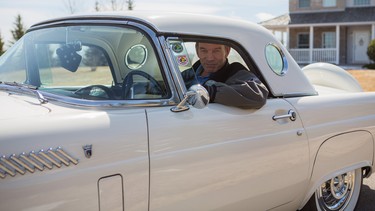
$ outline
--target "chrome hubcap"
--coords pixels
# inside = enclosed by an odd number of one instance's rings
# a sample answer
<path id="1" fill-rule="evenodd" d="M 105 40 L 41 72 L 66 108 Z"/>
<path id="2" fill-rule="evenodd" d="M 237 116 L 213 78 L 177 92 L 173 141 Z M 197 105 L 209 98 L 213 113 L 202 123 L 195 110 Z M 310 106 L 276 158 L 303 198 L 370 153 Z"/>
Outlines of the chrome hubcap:
<path id="1" fill-rule="evenodd" d="M 337 176 L 323 183 L 316 193 L 319 204 L 324 211 L 326 209 L 331 210 L 342 210 L 346 207 L 350 200 L 352 196 L 354 183 L 355 179 L 355 170 L 347 173 Z"/>

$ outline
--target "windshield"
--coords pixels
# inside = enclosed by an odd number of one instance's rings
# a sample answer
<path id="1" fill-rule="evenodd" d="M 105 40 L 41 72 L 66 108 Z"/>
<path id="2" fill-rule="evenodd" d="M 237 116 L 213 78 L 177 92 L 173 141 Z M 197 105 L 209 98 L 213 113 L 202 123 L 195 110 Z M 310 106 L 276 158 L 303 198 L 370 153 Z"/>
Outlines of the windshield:
<path id="1" fill-rule="evenodd" d="M 105 26 L 93 26 L 78 26 L 58 27 L 35 30 L 28 33 L 6 52 L 0 59 L 0 81 L 32 85 L 43 91 L 64 96 L 92 100 L 113 100 L 155 98 L 165 98 L 167 94 L 165 83 L 154 49 L 148 38 L 143 33 L 132 28 Z M 146 87 L 136 93 L 133 92 L 134 87 Z M 131 79 L 123 80 L 130 74 Z M 123 92 L 127 92 L 126 97 Z"/>

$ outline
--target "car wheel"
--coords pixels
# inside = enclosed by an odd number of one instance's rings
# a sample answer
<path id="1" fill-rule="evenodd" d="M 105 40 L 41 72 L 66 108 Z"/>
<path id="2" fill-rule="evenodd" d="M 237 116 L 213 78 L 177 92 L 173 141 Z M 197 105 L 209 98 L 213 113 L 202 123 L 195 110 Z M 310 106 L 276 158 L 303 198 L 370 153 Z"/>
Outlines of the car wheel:
<path id="1" fill-rule="evenodd" d="M 333 211 L 354 210 L 357 204 L 359 197 L 362 184 L 362 173 L 361 169 L 357 169 L 352 171 L 339 175 L 321 184 L 304 208 L 303 210 Z"/>

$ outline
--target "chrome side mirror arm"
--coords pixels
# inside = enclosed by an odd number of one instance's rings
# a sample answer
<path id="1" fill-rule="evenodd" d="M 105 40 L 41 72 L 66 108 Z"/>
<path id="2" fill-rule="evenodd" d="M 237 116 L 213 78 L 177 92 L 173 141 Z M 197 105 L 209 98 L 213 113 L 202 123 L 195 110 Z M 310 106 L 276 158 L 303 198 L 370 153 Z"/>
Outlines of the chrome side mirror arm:
<path id="1" fill-rule="evenodd" d="M 196 108 L 201 109 L 205 108 L 208 104 L 210 100 L 209 95 L 206 89 L 202 86 L 198 84 L 199 85 L 194 85 L 190 87 L 188 91 L 184 94 L 184 97 L 180 103 L 170 109 L 173 112 L 180 112 L 185 111 L 190 109 L 189 104 Z"/>

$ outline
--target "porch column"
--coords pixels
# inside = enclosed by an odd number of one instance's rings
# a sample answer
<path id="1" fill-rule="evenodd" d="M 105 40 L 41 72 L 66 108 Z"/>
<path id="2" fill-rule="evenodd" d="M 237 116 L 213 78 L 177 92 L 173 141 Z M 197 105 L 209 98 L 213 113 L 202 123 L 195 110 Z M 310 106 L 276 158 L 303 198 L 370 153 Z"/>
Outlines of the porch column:
<path id="1" fill-rule="evenodd" d="M 340 26 L 338 25 L 336 25 L 336 62 L 337 66 L 339 64 L 340 50 Z"/>
<path id="2" fill-rule="evenodd" d="M 372 25 L 372 29 L 371 36 L 371 40 L 375 39 L 375 23 L 373 24 Z"/>
<path id="3" fill-rule="evenodd" d="M 286 46 L 289 51 L 290 48 L 290 43 L 289 45 L 290 41 L 290 29 L 288 25 L 286 29 L 287 30 L 286 33 Z"/>
<path id="4" fill-rule="evenodd" d="M 285 31 L 283 33 L 284 46 L 288 46 L 288 42 L 287 38 L 288 34 L 286 30 L 288 29 L 285 29 Z"/>
<path id="5" fill-rule="evenodd" d="M 313 52 L 314 36 L 314 27 L 312 26 L 310 26 L 310 30 L 309 43 L 309 63 L 311 64 L 313 60 Z"/>

